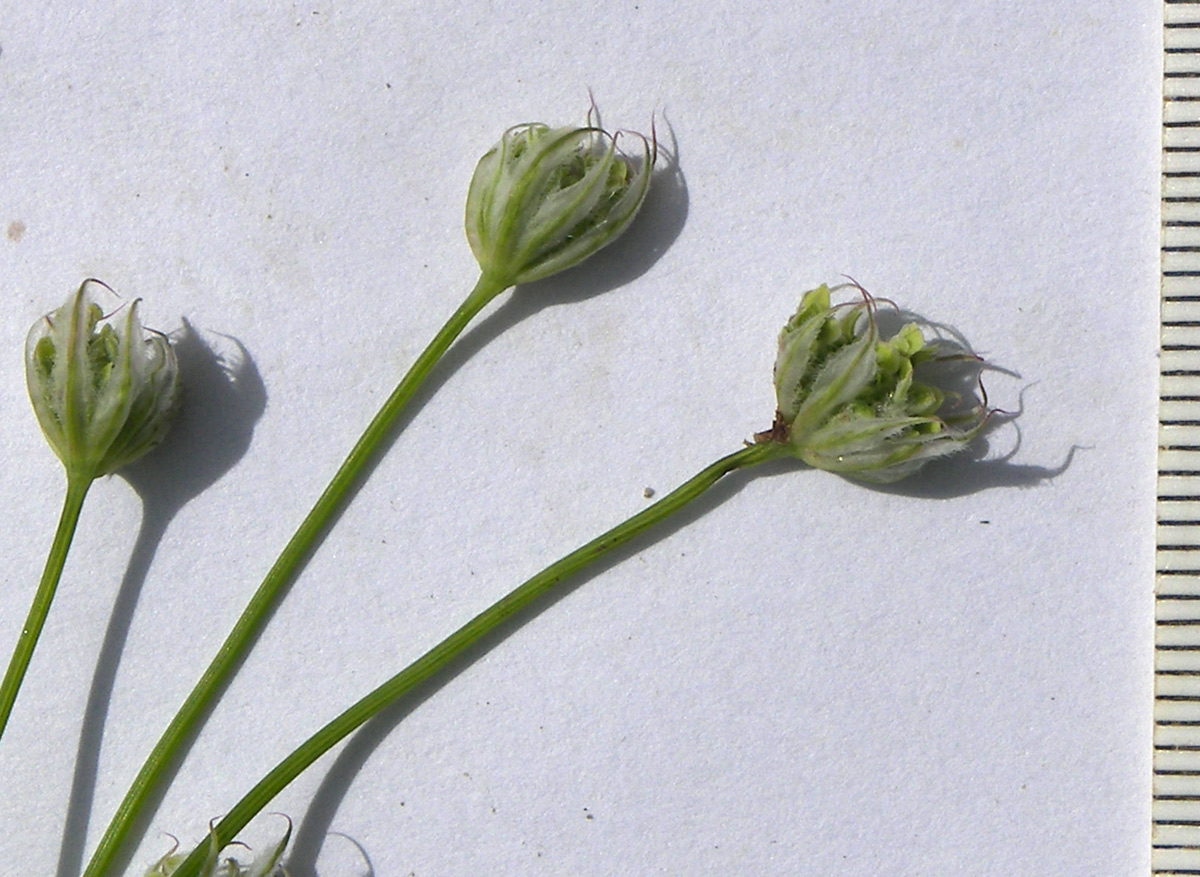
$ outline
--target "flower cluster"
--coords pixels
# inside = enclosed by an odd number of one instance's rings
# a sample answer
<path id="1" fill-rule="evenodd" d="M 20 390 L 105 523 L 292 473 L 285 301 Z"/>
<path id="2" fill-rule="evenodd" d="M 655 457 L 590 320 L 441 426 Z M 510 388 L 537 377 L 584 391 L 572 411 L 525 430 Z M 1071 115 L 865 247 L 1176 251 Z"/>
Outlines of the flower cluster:
<path id="1" fill-rule="evenodd" d="M 105 288 L 99 281 L 86 280 L 62 307 L 40 319 L 31 329 L 26 344 L 26 375 L 30 396 L 37 418 L 49 442 L 70 473 L 89 479 L 108 474 L 135 460 L 160 442 L 166 432 L 178 398 L 178 369 L 174 352 L 165 335 L 144 331 L 139 319 L 137 300 L 107 317 L 93 295 L 96 287 Z"/>
<path id="2" fill-rule="evenodd" d="M 875 300 L 859 287 L 861 300 L 831 307 L 829 287 L 823 285 L 804 294 L 800 306 L 781 332 L 774 376 L 778 408 L 774 427 L 756 439 L 783 443 L 790 453 L 813 467 L 876 483 L 889 483 L 908 476 L 930 460 L 962 450 L 983 428 L 989 416 L 982 404 L 960 412 L 949 412 L 946 393 L 933 385 L 916 381 L 915 369 L 927 362 L 965 357 L 943 355 L 936 342 L 927 341 L 918 325 L 910 322 L 889 339 L 880 339 Z"/>
<path id="3" fill-rule="evenodd" d="M 551 128 L 538 122 L 511 127 L 479 162 L 468 189 L 465 221 L 467 238 L 484 274 L 514 285 L 541 279 L 573 266 L 615 239 L 630 224 L 646 197 L 656 152 L 642 135 L 643 159 L 636 165 L 617 150 L 617 136 L 594 126 Z"/>

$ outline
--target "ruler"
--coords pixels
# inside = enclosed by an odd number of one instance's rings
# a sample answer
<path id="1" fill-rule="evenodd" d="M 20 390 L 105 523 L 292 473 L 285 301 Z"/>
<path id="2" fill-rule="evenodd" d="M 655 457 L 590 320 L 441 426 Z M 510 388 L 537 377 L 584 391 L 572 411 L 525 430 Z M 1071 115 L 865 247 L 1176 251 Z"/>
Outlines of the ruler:
<path id="1" fill-rule="evenodd" d="M 1161 335 L 1155 617 L 1155 684 L 1151 872 L 1158 877 L 1200 875 L 1200 0 L 1164 0 L 1164 94 L 1162 175 Z"/>

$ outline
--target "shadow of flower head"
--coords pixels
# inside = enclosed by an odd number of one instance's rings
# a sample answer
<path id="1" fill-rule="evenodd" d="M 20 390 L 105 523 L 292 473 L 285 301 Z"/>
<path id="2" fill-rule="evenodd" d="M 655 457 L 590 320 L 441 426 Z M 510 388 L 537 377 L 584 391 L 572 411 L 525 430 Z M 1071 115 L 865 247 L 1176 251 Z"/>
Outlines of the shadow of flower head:
<path id="1" fill-rule="evenodd" d="M 119 473 L 133 487 L 148 508 L 153 506 L 158 513 L 170 515 L 222 477 L 237 463 L 248 449 L 255 426 L 267 406 L 265 388 L 259 372 L 243 345 L 236 339 L 215 333 L 203 337 L 187 320 L 172 339 L 180 370 L 183 394 L 179 416 L 159 448 Z"/>

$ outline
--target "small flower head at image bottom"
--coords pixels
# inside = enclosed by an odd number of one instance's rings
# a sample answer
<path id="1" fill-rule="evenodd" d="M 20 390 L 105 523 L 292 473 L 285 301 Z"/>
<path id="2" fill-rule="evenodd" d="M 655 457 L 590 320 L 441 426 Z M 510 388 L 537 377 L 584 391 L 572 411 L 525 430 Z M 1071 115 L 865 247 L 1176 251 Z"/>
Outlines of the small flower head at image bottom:
<path id="1" fill-rule="evenodd" d="M 292 824 L 288 818 L 286 830 L 278 843 L 259 852 L 250 864 L 243 864 L 236 858 L 230 855 L 222 858 L 221 854 L 230 846 L 245 846 L 237 843 L 221 848 L 210 824 L 209 853 L 199 873 L 203 877 L 288 877 L 287 871 L 279 863 L 290 839 Z M 186 858 L 185 854 L 179 852 L 177 839 L 172 849 L 147 871 L 145 877 L 170 877 Z"/>
<path id="2" fill-rule="evenodd" d="M 859 291 L 860 300 L 831 306 L 831 289 L 825 284 L 805 294 L 797 311 L 781 331 L 774 376 L 778 407 L 772 429 L 754 436 L 757 443 L 775 443 L 810 466 L 871 483 L 891 483 L 911 475 L 929 461 L 961 451 L 982 431 L 991 414 L 984 404 L 919 379 L 922 372 L 939 363 L 979 363 L 979 358 L 960 349 L 948 350 L 944 341 L 926 339 L 918 323 L 908 322 L 889 338 L 881 338 L 877 314 L 878 302 L 857 284 L 846 284 Z"/>

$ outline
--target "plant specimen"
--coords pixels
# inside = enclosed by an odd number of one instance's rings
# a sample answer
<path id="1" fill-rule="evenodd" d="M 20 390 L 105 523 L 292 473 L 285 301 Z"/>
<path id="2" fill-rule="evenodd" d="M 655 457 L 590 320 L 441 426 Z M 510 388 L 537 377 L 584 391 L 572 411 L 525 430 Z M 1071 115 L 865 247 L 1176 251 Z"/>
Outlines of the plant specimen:
<path id="1" fill-rule="evenodd" d="M 482 272 L 476 285 L 420 355 L 375 416 L 269 571 L 215 656 L 147 758 L 105 832 L 84 873 L 86 877 L 106 875 L 135 820 L 165 770 L 249 646 L 268 613 L 321 538 L 330 519 L 346 503 L 384 439 L 392 434 L 393 425 L 443 354 L 477 314 L 498 295 L 514 285 L 542 279 L 573 266 L 616 239 L 633 221 L 648 191 L 657 152 L 651 140 L 635 134 L 642 147 L 640 161 L 633 161 L 618 149 L 619 132 L 613 135 L 595 126 L 551 128 L 541 124 L 525 124 L 509 129 L 479 162 L 469 188 L 466 207 L 466 234 Z"/>
<path id="2" fill-rule="evenodd" d="M 922 379 L 918 371 L 942 362 L 978 369 L 979 359 L 926 338 L 918 323 L 908 323 L 889 339 L 880 337 L 876 300 L 855 284 L 859 299 L 831 306 L 831 290 L 824 285 L 807 293 L 780 335 L 774 377 L 778 407 L 772 428 L 756 435 L 754 441 L 711 464 L 658 501 L 542 570 L 448 636 L 418 659 L 337 716 L 286 757 L 211 827 L 209 837 L 171 872 L 172 877 L 197 877 L 215 849 L 233 841 L 239 831 L 281 790 L 325 752 L 383 709 L 419 688 L 485 636 L 544 597 L 560 583 L 696 499 L 729 472 L 790 456 L 810 465 L 868 483 L 890 483 L 913 474 L 930 460 L 960 451 L 983 430 L 991 415 L 984 402 L 962 398 Z"/>

